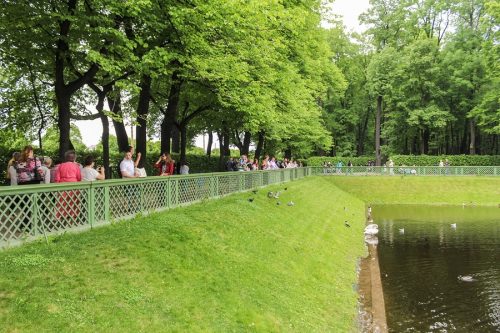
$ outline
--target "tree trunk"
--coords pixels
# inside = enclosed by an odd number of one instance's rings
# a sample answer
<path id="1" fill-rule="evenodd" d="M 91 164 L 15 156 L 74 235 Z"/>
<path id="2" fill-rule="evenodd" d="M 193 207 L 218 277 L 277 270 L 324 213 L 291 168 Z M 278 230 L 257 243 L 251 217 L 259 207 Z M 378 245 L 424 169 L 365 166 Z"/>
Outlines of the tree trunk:
<path id="1" fill-rule="evenodd" d="M 285 158 L 289 160 L 290 160 L 292 156 L 292 152 L 291 148 L 287 148 L 284 153 L 284 158 Z"/>
<path id="2" fill-rule="evenodd" d="M 251 133 L 247 131 L 246 131 L 244 135 L 244 140 L 243 140 L 241 153 L 248 156 L 249 152 L 249 149 L 251 141 Z"/>
<path id="3" fill-rule="evenodd" d="M 97 110 L 99 114 L 103 128 L 102 137 L 103 152 L 102 157 L 103 161 L 103 165 L 105 169 L 105 173 L 106 179 L 110 179 L 111 174 L 110 165 L 110 161 L 109 138 L 109 121 L 107 116 L 103 113 L 104 95 L 98 103 L 98 107 Z"/>
<path id="4" fill-rule="evenodd" d="M 471 155 L 475 155 L 476 153 L 476 140 L 475 125 L 475 121 L 474 119 L 470 119 L 469 125 L 470 131 L 470 137 L 469 154 Z"/>
<path id="5" fill-rule="evenodd" d="M 172 139 L 172 152 L 174 153 L 178 153 L 180 152 L 182 148 L 181 147 L 180 136 L 181 134 L 178 127 L 177 129 L 177 126 L 174 126 L 172 129 L 171 133 Z M 186 133 L 185 133 L 186 135 L 188 134 Z"/>
<path id="6" fill-rule="evenodd" d="M 223 135 L 221 132 L 217 132 L 218 139 L 219 143 L 219 151 L 220 149 L 219 158 L 219 171 L 225 171 L 225 163 L 224 154 Z"/>
<path id="7" fill-rule="evenodd" d="M 56 89 L 57 102 L 58 108 L 58 118 L 59 140 L 59 145 L 58 156 L 60 161 L 64 161 L 65 152 L 69 150 L 71 146 L 70 137 L 70 96 L 64 95 L 64 93 L 59 92 L 59 95 Z"/>
<path id="8" fill-rule="evenodd" d="M 187 124 L 181 124 L 180 129 L 180 163 L 177 165 L 180 165 L 186 163 L 186 157 L 187 137 Z"/>
<path id="9" fill-rule="evenodd" d="M 460 148 L 460 152 L 461 154 L 465 154 L 468 152 L 467 147 L 467 141 L 468 127 L 469 127 L 467 118 L 465 118 L 463 128 L 463 136 L 461 142 Z"/>
<path id="10" fill-rule="evenodd" d="M 364 155 L 365 142 L 365 138 L 368 125 L 369 118 L 371 113 L 371 108 L 368 108 L 364 119 L 362 125 L 358 127 L 359 130 L 358 135 L 357 152 L 358 156 L 360 156 Z"/>
<path id="11" fill-rule="evenodd" d="M 375 138 L 376 160 L 376 166 L 380 166 L 381 164 L 381 150 L 380 146 L 381 128 L 382 106 L 383 98 L 382 96 L 378 96 L 377 101 L 376 121 L 375 128 Z"/>
<path id="12" fill-rule="evenodd" d="M 254 158 L 260 161 L 260 158 L 262 154 L 262 151 L 265 139 L 265 135 L 263 130 L 260 130 L 258 134 L 258 138 L 257 145 Z"/>
<path id="13" fill-rule="evenodd" d="M 224 128 L 223 131 L 223 150 L 224 156 L 229 156 L 231 155 L 230 148 L 230 137 L 229 130 L 226 128 Z"/>
<path id="14" fill-rule="evenodd" d="M 144 167 L 147 156 L 147 115 L 149 111 L 151 77 L 144 75 L 142 79 L 140 92 L 137 110 L 137 121 L 138 125 L 136 127 L 136 151 L 141 153 L 141 158 L 138 167 Z"/>
<path id="15" fill-rule="evenodd" d="M 425 128 L 423 131 L 423 154 L 428 154 L 429 152 L 429 148 L 430 132 L 428 128 Z"/>
<path id="16" fill-rule="evenodd" d="M 165 113 L 165 124 L 162 128 L 161 140 L 161 148 L 162 152 L 171 153 L 171 140 L 177 117 L 178 106 L 182 82 L 179 76 L 179 71 L 173 71 L 171 79 L 171 85 L 168 100 L 168 102 Z"/>
<path id="17" fill-rule="evenodd" d="M 121 94 L 119 90 L 115 90 L 114 93 L 117 96 L 113 98 L 108 95 L 107 98 L 109 108 L 113 114 L 121 118 L 121 120 L 117 120 L 116 117 L 112 117 L 112 121 L 116 136 L 118 148 L 121 153 L 126 151 L 129 145 L 128 139 L 128 135 L 126 131 L 125 125 L 123 121 L 123 115 L 121 107 Z"/>
<path id="18" fill-rule="evenodd" d="M 210 158 L 211 154 L 212 147 L 213 141 L 213 135 L 212 131 L 208 131 L 208 140 L 206 153 Z"/>

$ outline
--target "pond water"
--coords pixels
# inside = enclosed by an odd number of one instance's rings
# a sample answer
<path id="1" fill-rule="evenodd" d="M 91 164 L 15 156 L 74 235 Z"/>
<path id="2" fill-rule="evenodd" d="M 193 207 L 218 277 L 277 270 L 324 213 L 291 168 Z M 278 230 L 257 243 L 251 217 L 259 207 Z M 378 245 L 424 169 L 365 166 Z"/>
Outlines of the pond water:
<path id="1" fill-rule="evenodd" d="M 386 205 L 372 208 L 375 223 L 379 225 L 378 244 L 378 253 L 386 311 L 387 322 L 390 332 L 500 332 L 500 208 L 491 207 L 453 206 L 438 207 L 434 206 Z"/>

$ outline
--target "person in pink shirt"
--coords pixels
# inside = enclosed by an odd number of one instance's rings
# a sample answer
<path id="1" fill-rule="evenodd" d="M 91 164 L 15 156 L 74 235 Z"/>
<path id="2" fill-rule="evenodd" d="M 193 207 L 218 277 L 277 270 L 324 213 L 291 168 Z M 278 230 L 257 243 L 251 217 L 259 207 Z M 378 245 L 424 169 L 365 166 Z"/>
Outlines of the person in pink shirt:
<path id="1" fill-rule="evenodd" d="M 78 217 L 80 213 L 80 191 L 76 190 L 71 190 L 67 191 L 61 191 L 56 207 L 56 218 L 60 220 L 64 220 L 67 222 L 61 222 L 71 225 L 78 224 Z M 55 175 L 55 183 L 74 182 L 78 182 L 82 180 L 80 166 L 76 161 L 76 154 L 73 150 L 65 152 L 65 162 L 58 165 Z"/>
<path id="2" fill-rule="evenodd" d="M 76 161 L 76 153 L 71 150 L 65 153 L 65 158 L 66 162 L 60 164 L 57 169 L 55 176 L 55 183 L 72 182 L 77 182 L 81 181 L 81 172 L 80 165 Z"/>

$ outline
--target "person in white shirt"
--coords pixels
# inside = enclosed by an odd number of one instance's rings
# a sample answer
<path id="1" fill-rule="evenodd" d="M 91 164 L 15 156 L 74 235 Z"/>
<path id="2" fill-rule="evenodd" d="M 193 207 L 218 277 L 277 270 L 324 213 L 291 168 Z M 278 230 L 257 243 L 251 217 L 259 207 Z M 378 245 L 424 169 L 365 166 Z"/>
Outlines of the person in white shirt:
<path id="1" fill-rule="evenodd" d="M 121 161 L 120 166 L 120 171 L 123 178 L 137 178 L 139 175 L 138 171 L 136 171 L 135 167 L 134 162 L 132 159 L 132 152 L 128 151 L 129 152 L 126 152 L 123 160 Z"/>
<path id="2" fill-rule="evenodd" d="M 83 181 L 87 181 L 104 180 L 105 178 L 105 168 L 100 166 L 99 171 L 98 171 L 94 169 L 95 161 L 93 156 L 87 156 L 84 162 L 84 166 L 81 171 L 82 179 Z"/>
<path id="3" fill-rule="evenodd" d="M 188 162 L 185 162 L 181 163 L 181 164 L 179 172 L 181 175 L 185 175 L 189 174 L 189 167 L 187 163 Z"/>

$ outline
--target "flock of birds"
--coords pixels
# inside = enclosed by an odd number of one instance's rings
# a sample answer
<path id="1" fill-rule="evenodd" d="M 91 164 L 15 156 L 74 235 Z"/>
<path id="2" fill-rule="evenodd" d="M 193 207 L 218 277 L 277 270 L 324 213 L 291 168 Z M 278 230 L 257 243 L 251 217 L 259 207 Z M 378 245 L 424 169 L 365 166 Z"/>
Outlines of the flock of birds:
<path id="1" fill-rule="evenodd" d="M 376 236 L 378 233 L 378 225 L 374 223 L 369 223 L 365 228 L 364 232 L 365 236 L 365 241 L 369 244 L 374 245 L 378 245 L 378 239 Z M 477 280 L 471 275 L 460 275 L 456 278 L 460 281 L 465 282 L 474 282 Z M 450 228 L 454 230 L 457 228 L 457 224 L 455 223 L 450 224 Z M 368 214 L 368 218 L 369 222 L 374 222 L 371 218 L 371 208 Z M 399 228 L 398 230 L 400 234 L 405 234 L 405 228 Z M 345 221 L 346 226 L 350 227 L 347 221 Z"/>
<path id="2" fill-rule="evenodd" d="M 279 191 L 275 192 L 270 191 L 267 193 L 267 197 L 270 199 L 276 199 L 278 200 L 276 203 L 277 206 L 281 205 L 281 201 L 279 201 L 280 196 L 282 192 L 283 191 Z M 286 204 L 289 206 L 293 206 L 296 204 L 292 201 L 290 201 Z M 254 197 L 250 197 L 249 199 L 248 197 L 248 201 L 252 203 L 255 199 Z M 258 190 L 252 190 L 252 192 L 255 196 L 258 192 Z M 286 187 L 282 190 L 286 191 L 289 189 Z"/>

